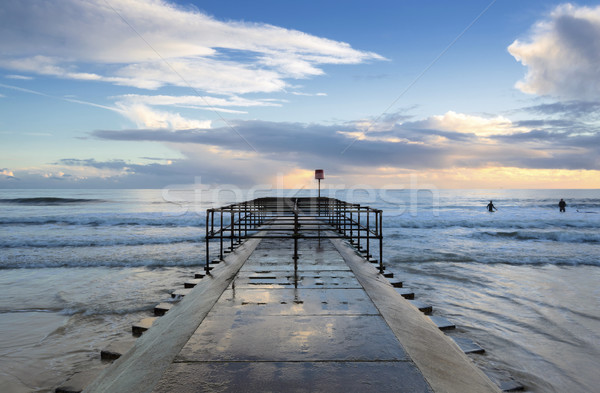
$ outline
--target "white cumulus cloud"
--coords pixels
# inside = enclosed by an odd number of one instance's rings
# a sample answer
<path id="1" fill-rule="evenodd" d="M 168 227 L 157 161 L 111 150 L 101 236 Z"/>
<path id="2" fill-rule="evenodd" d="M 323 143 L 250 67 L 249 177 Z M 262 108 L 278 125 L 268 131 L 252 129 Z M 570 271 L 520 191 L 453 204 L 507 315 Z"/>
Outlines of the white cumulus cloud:
<path id="1" fill-rule="evenodd" d="M 211 120 L 203 120 L 189 119 L 182 116 L 178 113 L 158 110 L 141 103 L 122 103 L 116 103 L 123 115 L 133 121 L 138 128 L 161 129 L 175 130 L 196 129 L 203 129 L 210 128 L 211 124 Z"/>
<path id="2" fill-rule="evenodd" d="M 509 135 L 518 132 L 526 131 L 526 129 L 515 127 L 510 119 L 502 116 L 484 117 L 449 111 L 442 115 L 434 115 L 422 121 L 414 123 L 424 128 L 463 133 L 469 133 L 481 137 L 487 137 L 493 135 Z"/>
<path id="3" fill-rule="evenodd" d="M 508 51 L 519 61 L 528 68 L 525 78 L 517 83 L 516 87 L 526 93 L 542 95 L 551 95 L 568 99 L 600 99 L 600 6 L 592 7 L 580 7 L 570 4 L 566 4 L 556 7 L 546 20 L 538 22 L 533 28 L 529 36 L 523 40 L 516 40 L 508 47 Z"/>
<path id="4" fill-rule="evenodd" d="M 2 168 L 0 171 L 0 175 L 3 175 L 9 177 L 14 177 L 14 172 L 6 168 Z"/>

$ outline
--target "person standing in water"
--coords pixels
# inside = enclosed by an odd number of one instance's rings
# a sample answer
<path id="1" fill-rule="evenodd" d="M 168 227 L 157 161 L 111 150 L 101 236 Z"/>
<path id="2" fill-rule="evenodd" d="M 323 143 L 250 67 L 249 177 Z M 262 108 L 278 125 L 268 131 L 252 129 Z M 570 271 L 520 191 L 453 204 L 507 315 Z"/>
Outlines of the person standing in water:
<path id="1" fill-rule="evenodd" d="M 560 212 L 565 212 L 566 210 L 566 205 L 567 205 L 565 201 L 561 198 L 561 199 L 558 204 Z"/>
<path id="2" fill-rule="evenodd" d="M 490 201 L 490 202 L 487 206 L 487 208 L 489 212 L 493 212 L 495 210 L 497 211 L 496 207 L 494 206 L 492 201 Z"/>

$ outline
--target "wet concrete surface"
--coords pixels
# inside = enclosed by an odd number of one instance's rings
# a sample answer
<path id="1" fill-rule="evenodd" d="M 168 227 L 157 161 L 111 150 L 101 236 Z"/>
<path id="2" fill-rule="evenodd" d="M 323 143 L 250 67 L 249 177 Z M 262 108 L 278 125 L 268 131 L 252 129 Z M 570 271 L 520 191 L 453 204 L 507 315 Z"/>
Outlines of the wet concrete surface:
<path id="1" fill-rule="evenodd" d="M 274 391 L 313 392 L 360 391 L 431 392 L 430 388 L 342 257 L 328 239 L 299 239 L 300 257 L 296 266 L 293 260 L 293 242 L 279 239 L 263 239 L 244 264 L 230 285 L 174 360 L 154 390 L 160 392 L 214 391 L 219 392 L 263 392 Z"/>
<path id="2" fill-rule="evenodd" d="M 319 392 L 343 392 L 348 393 L 385 392 L 430 392 L 419 371 L 411 362 L 315 362 L 226 362 L 218 363 L 175 363 L 155 389 L 155 393 L 176 392 L 182 393 L 195 392 Z"/>
<path id="3" fill-rule="evenodd" d="M 341 239 L 299 239 L 300 257 L 296 265 L 293 258 L 293 240 L 253 238 L 241 245 L 193 288 L 189 289 L 179 306 L 171 310 L 140 338 L 132 350 L 119 359 L 85 391 L 92 392 L 272 392 L 429 392 L 468 393 L 499 392 L 498 388 L 473 365 L 456 344 L 444 336 L 435 324 L 407 301 L 378 270 Z"/>

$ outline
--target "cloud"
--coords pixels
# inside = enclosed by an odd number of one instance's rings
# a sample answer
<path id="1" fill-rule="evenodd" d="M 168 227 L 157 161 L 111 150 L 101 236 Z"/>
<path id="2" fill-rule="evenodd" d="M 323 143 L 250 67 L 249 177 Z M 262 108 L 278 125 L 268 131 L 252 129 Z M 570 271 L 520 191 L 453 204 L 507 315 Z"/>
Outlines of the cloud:
<path id="1" fill-rule="evenodd" d="M 5 77 L 9 79 L 22 80 L 31 80 L 34 78 L 30 76 L 18 75 L 6 75 Z"/>
<path id="2" fill-rule="evenodd" d="M 98 81 L 147 89 L 156 89 L 165 85 L 183 86 L 219 94 L 236 94 L 283 91 L 288 85 L 286 78 L 302 79 L 323 74 L 322 64 L 355 64 L 384 58 L 377 54 L 352 48 L 349 44 L 267 24 L 218 20 L 190 7 L 185 8 L 165 0 L 91 1 L 65 0 L 58 3 L 50 0 L 4 0 L 0 17 L 0 50 L 3 54 L 0 67 L 27 73 L 79 80 Z"/>
<path id="3" fill-rule="evenodd" d="M 428 118 L 426 120 L 415 123 L 415 125 L 425 128 L 462 133 L 469 133 L 481 137 L 488 137 L 494 135 L 512 134 L 523 130 L 515 127 L 509 119 L 502 116 L 492 117 L 488 118 L 449 111 L 443 115 L 435 115 Z"/>
<path id="4" fill-rule="evenodd" d="M 202 120 L 188 119 L 177 113 L 166 111 L 157 110 L 141 103 L 124 103 L 120 102 L 116 105 L 124 115 L 135 123 L 137 127 L 155 129 L 168 129 L 172 130 L 177 129 L 193 129 L 197 128 L 201 129 L 208 128 L 212 125 L 210 120 Z"/>
<path id="5" fill-rule="evenodd" d="M 225 127 L 206 129 L 166 130 L 149 129 L 141 130 L 99 130 L 92 133 L 97 138 L 116 141 L 151 141 L 163 143 L 189 157 L 200 153 L 219 163 L 245 162 L 266 160 L 269 166 L 284 166 L 303 168 L 318 163 L 323 167 L 333 168 L 344 173 L 361 173 L 369 168 L 390 167 L 411 170 L 428 170 L 458 167 L 479 168 L 491 166 L 505 166 L 529 168 L 600 169 L 600 137 L 595 131 L 595 126 L 566 120 L 556 121 L 534 120 L 515 122 L 500 116 L 487 118 L 448 111 L 445 115 L 432 116 L 423 120 L 391 124 L 372 132 L 364 134 L 364 121 L 334 125 L 328 125 L 257 121 L 235 121 L 231 123 L 235 130 Z M 357 137 L 351 149 L 345 149 Z M 251 145 L 246 144 L 239 135 L 243 136 Z"/>
<path id="6" fill-rule="evenodd" d="M 573 101 L 557 102 L 538 105 L 522 108 L 522 110 L 537 114 L 566 117 L 570 119 L 574 118 L 581 119 L 587 119 L 596 120 L 600 119 L 600 102 L 584 101 L 579 101 L 575 100 Z"/>
<path id="7" fill-rule="evenodd" d="M 517 83 L 516 87 L 526 93 L 541 95 L 550 95 L 566 99 L 581 99 L 596 100 L 600 98 L 600 34 L 600 6 L 592 7 L 580 7 L 569 4 L 557 6 L 546 20 L 538 22 L 533 28 L 529 36 L 523 40 L 516 40 L 508 47 L 508 51 L 519 61 L 528 68 L 525 78 Z"/>
<path id="8" fill-rule="evenodd" d="M 155 106 L 176 106 L 199 109 L 211 109 L 215 107 L 262 107 L 264 106 L 277 107 L 281 106 L 281 100 L 277 101 L 264 99 L 248 99 L 234 95 L 226 98 L 207 96 L 184 96 L 152 95 L 128 94 L 114 97 L 118 102 L 145 104 Z"/>
<path id="9" fill-rule="evenodd" d="M 7 179 L 18 180 L 18 178 L 14 175 L 13 171 L 10 170 L 6 168 L 2 168 L 1 170 L 0 168 L 0 178 Z"/>
<path id="10" fill-rule="evenodd" d="M 471 114 L 448 112 L 444 114 L 414 120 L 402 113 L 389 115 L 381 127 L 373 127 L 374 131 L 364 134 L 365 120 L 330 125 L 249 120 L 231 120 L 231 127 L 110 130 L 97 130 L 92 133 L 93 137 L 115 143 L 153 142 L 162 144 L 178 154 L 168 159 L 148 157 L 136 161 L 128 160 L 101 161 L 91 158 L 63 158 L 43 168 L 19 171 L 20 185 L 26 188 L 32 184 L 66 187 L 163 187 L 170 184 L 193 184 L 199 176 L 204 184 L 234 184 L 242 188 L 273 181 L 277 175 L 285 174 L 288 187 L 315 167 L 326 168 L 332 180 L 383 185 L 404 180 L 411 174 L 423 175 L 426 180 L 448 187 L 494 185 L 488 179 L 501 179 L 500 173 L 524 173 L 523 177 L 537 186 L 542 180 L 528 176 L 526 171 L 537 171 L 549 185 L 563 187 L 565 173 L 587 181 L 582 187 L 599 186 L 592 180 L 600 169 L 600 135 L 594 122 L 586 123 L 566 117 L 549 119 L 545 116 L 515 121 L 499 116 L 484 117 Z M 528 186 L 514 177 L 505 176 L 521 186 Z M 345 149 L 356 137 L 360 137 L 349 149 Z M 552 170 L 562 175 L 552 179 Z"/>
<path id="11" fill-rule="evenodd" d="M 327 93 L 321 93 L 323 92 L 317 93 L 313 93 L 295 92 L 290 93 L 293 95 L 300 96 L 327 96 Z"/>

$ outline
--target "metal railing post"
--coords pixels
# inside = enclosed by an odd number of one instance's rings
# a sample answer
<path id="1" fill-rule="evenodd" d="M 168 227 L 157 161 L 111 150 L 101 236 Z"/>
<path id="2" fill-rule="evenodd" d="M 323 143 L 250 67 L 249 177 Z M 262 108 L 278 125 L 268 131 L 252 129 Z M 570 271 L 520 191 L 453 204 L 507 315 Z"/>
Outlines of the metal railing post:
<path id="1" fill-rule="evenodd" d="M 230 230 L 230 251 L 233 252 L 234 248 L 234 224 L 235 220 L 233 204 L 230 208 L 231 215 Z"/>
<path id="2" fill-rule="evenodd" d="M 379 210 L 379 245 L 380 273 L 384 274 L 382 273 L 384 272 L 383 257 L 382 251 L 383 249 L 383 245 L 382 224 L 382 210 Z"/>
<path id="3" fill-rule="evenodd" d="M 222 260 L 224 259 L 223 252 L 223 234 L 224 236 L 223 229 L 223 210 L 221 209 L 219 209 L 220 213 L 220 230 L 219 234 L 220 242 L 220 260 Z"/>
<path id="4" fill-rule="evenodd" d="M 206 226 L 205 237 L 205 243 L 206 251 L 205 249 L 206 254 L 205 269 L 206 273 L 209 274 L 209 256 L 210 252 L 209 247 L 209 219 L 210 209 L 207 209 L 206 218 L 206 223 L 205 228 Z"/>
<path id="5" fill-rule="evenodd" d="M 366 220 L 366 249 L 367 253 L 366 255 L 366 259 L 369 260 L 370 256 L 370 234 L 371 236 L 370 227 L 370 209 L 368 206 L 366 209 L 366 215 L 367 213 Z"/>
<path id="6" fill-rule="evenodd" d="M 357 205 L 358 209 L 357 229 L 358 234 L 357 235 L 357 248 L 360 252 L 361 246 L 361 238 L 360 240 L 361 234 L 361 208 L 360 204 Z"/>

